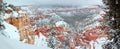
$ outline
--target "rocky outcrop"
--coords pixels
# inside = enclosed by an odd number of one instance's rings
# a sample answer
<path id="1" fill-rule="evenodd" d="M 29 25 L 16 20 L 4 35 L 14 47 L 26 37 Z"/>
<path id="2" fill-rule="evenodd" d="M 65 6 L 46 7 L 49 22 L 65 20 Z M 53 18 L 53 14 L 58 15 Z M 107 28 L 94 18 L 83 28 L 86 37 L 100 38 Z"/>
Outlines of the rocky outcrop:
<path id="1" fill-rule="evenodd" d="M 34 35 L 33 30 L 30 23 L 30 17 L 27 13 L 23 13 L 23 14 L 16 16 L 17 17 L 11 16 L 9 17 L 4 19 L 5 21 L 14 26 L 18 28 L 17 29 L 19 30 L 20 37 L 20 41 L 31 44 L 34 44 Z M 7 10 L 6 9 L 5 14 L 10 14 L 14 11 L 10 10 L 12 11 L 8 10 Z M 17 11 L 19 15 L 20 13 L 19 14 L 20 9 L 16 9 L 16 13 Z M 21 9 L 21 11 L 22 11 L 22 10 Z"/>

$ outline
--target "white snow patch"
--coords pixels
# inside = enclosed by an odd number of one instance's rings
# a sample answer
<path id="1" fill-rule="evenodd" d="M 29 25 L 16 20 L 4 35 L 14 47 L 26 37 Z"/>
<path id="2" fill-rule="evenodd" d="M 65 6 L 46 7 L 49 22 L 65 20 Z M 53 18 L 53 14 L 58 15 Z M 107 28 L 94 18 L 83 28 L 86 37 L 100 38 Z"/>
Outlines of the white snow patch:
<path id="1" fill-rule="evenodd" d="M 5 26 L 5 30 L 3 30 L 2 34 L 7 37 L 13 39 L 18 40 L 18 42 L 20 38 L 19 34 L 19 30 L 18 32 L 17 28 L 12 25 L 7 23 L 8 22 L 3 21 L 3 25 Z"/>
<path id="2" fill-rule="evenodd" d="M 99 14 L 106 14 L 106 12 L 102 10 L 101 10 Z"/>
<path id="3" fill-rule="evenodd" d="M 35 45 L 39 47 L 45 47 L 40 49 L 50 49 L 47 45 L 47 41 L 46 40 L 47 38 L 43 35 L 40 33 L 39 36 L 40 36 L 39 38 L 36 34 L 35 39 Z"/>
<path id="4" fill-rule="evenodd" d="M 98 15 L 93 18 L 96 20 L 102 18 L 102 16 L 100 15 Z"/>
<path id="5" fill-rule="evenodd" d="M 94 41 L 90 42 L 93 47 L 92 48 L 94 47 L 96 49 L 103 49 L 102 45 L 103 45 L 108 42 L 107 39 L 107 37 L 100 37 L 102 38 L 98 38 L 95 43 Z"/>
<path id="6" fill-rule="evenodd" d="M 6 19 L 10 17 L 18 17 L 18 13 L 15 11 L 13 11 L 13 12 L 9 14 L 5 13 L 5 15 L 1 18 Z"/>
<path id="7" fill-rule="evenodd" d="M 14 11 L 13 12 L 12 16 L 14 17 L 18 17 L 18 13 Z"/>
<path id="8" fill-rule="evenodd" d="M 57 26 L 61 26 L 68 27 L 68 24 L 66 22 L 62 21 L 59 21 L 54 24 Z"/>
<path id="9" fill-rule="evenodd" d="M 10 7 L 6 7 L 8 8 L 5 8 L 5 10 L 14 10 Z"/>
<path id="10" fill-rule="evenodd" d="M 6 14 L 1 18 L 5 19 L 9 18 L 12 14 L 8 14 L 4 13 Z"/>
<path id="11" fill-rule="evenodd" d="M 0 34 L 0 49 L 49 49 L 45 47 L 40 47 L 28 44 L 22 43 L 22 42 L 11 39 L 8 38 L 3 36 L 3 35 Z"/>

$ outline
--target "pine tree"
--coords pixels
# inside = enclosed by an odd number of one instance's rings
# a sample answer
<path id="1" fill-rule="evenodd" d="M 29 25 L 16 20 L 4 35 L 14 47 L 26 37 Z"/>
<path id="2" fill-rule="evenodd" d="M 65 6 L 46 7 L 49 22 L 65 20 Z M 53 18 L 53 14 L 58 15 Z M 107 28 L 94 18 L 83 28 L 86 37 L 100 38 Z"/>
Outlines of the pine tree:
<path id="1" fill-rule="evenodd" d="M 104 0 L 102 1 L 106 4 L 107 8 L 105 9 L 109 9 L 109 11 L 105 13 L 107 13 L 105 16 L 106 19 L 110 28 L 110 39 L 114 40 L 113 41 L 105 45 L 105 49 L 120 49 L 119 46 L 120 48 L 120 0 Z"/>
<path id="2" fill-rule="evenodd" d="M 3 20 L 2 17 L 4 16 L 3 13 L 5 6 L 5 2 L 4 4 L 2 0 L 0 0 L 0 30 L 4 29 L 5 28 L 3 24 L 2 25 Z"/>

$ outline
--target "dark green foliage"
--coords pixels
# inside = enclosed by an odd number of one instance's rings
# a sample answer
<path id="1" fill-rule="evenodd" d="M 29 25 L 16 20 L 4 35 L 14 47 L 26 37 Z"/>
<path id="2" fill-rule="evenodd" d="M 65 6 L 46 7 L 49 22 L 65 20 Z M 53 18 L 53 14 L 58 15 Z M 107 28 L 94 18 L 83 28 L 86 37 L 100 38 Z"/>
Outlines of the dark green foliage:
<path id="1" fill-rule="evenodd" d="M 109 11 L 105 13 L 108 13 L 104 16 L 108 19 L 106 19 L 108 22 L 108 24 L 110 28 L 110 39 L 113 39 L 113 41 L 107 44 L 106 44 L 104 49 L 120 49 L 120 0 L 103 0 L 103 3 L 107 5 L 105 6 L 109 7 L 105 9 L 109 9 Z"/>

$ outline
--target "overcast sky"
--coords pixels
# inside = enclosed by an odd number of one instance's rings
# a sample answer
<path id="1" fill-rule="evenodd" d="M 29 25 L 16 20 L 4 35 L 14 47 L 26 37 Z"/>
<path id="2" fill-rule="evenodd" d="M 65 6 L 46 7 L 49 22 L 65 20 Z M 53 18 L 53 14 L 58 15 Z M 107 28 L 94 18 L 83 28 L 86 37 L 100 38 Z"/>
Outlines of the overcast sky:
<path id="1" fill-rule="evenodd" d="M 102 1 L 100 0 L 3 0 L 6 2 L 10 4 L 13 4 L 17 6 L 26 5 L 52 5 L 56 4 L 63 5 L 101 5 L 102 3 Z"/>

